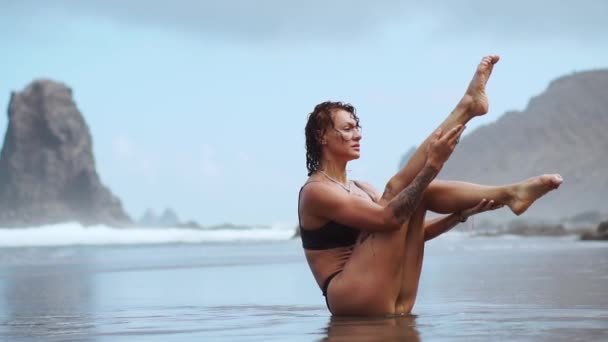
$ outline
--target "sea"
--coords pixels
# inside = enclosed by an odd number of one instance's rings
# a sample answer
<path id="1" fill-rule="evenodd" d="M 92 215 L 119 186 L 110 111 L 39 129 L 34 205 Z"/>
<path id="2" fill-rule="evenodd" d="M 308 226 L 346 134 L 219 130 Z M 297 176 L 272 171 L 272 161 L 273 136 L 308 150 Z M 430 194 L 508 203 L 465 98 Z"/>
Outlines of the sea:
<path id="1" fill-rule="evenodd" d="M 102 226 L 83 227 L 74 223 L 25 229 L 0 229 L 0 341 L 399 341 L 608 341 L 608 243 L 601 241 L 581 241 L 575 236 L 556 237 L 478 236 L 467 231 L 454 231 L 428 242 L 417 301 L 412 314 L 392 317 L 331 317 L 325 306 L 324 299 L 307 266 L 299 238 L 293 238 L 294 227 L 288 224 L 227 229 L 139 228 L 119 229 Z"/>

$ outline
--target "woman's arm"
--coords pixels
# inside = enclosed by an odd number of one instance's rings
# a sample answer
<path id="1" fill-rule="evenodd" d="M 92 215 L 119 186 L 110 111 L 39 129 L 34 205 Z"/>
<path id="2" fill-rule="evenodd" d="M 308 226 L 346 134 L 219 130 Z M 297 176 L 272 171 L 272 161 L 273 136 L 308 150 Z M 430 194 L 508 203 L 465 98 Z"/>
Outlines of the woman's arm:
<path id="1" fill-rule="evenodd" d="M 464 222 L 471 216 L 485 211 L 494 210 L 502 207 L 503 205 L 495 202 L 492 200 L 483 199 L 476 206 L 462 211 L 462 212 L 452 214 L 427 221 L 424 226 L 424 240 L 428 241 L 450 230 L 459 223 Z"/>
<path id="2" fill-rule="evenodd" d="M 377 232 L 398 230 L 411 216 L 422 200 L 424 191 L 440 170 L 434 164 L 427 164 L 410 184 L 386 205 L 382 205 L 356 196 L 351 196 L 344 191 L 338 191 L 333 183 L 315 182 L 305 187 L 301 194 L 301 200 L 307 208 L 307 214 L 370 232 Z"/>
<path id="3" fill-rule="evenodd" d="M 430 183 L 436 176 L 453 151 L 457 137 L 454 130 L 441 136 L 441 130 L 437 130 L 432 137 L 428 149 L 428 157 L 424 166 L 409 185 L 390 201 L 384 205 L 368 201 L 356 196 L 351 196 L 343 191 L 337 191 L 334 184 L 322 182 L 316 182 L 304 188 L 301 199 L 306 206 L 308 214 L 314 216 L 372 232 L 398 230 L 411 216 L 422 200 L 423 194 Z"/>
<path id="4" fill-rule="evenodd" d="M 410 159 L 387 183 L 383 193 L 378 203 L 385 205 L 389 202 L 409 184 L 411 183 L 415 175 L 416 170 L 421 170 L 422 166 L 426 163 L 427 156 L 425 152 L 431 142 L 435 133 L 427 138 Z M 456 143 L 464 130 L 465 126 L 460 124 L 447 131 L 446 135 L 451 136 Z M 439 127 L 449 126 L 449 120 L 448 120 Z M 442 130 L 442 128 L 438 128 L 438 132 Z"/>
<path id="5" fill-rule="evenodd" d="M 424 240 L 425 242 L 430 240 L 450 230 L 454 227 L 459 223 L 463 222 L 467 219 L 459 213 L 454 213 L 446 216 L 436 218 L 425 222 L 424 227 Z"/>

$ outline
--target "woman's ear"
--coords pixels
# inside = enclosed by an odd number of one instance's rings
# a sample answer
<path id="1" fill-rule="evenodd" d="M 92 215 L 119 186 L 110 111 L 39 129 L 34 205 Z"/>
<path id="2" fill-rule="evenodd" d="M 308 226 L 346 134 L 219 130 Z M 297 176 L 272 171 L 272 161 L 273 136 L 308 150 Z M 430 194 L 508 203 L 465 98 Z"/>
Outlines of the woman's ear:
<path id="1" fill-rule="evenodd" d="M 318 131 L 317 132 L 318 136 L 320 141 L 322 145 L 326 145 L 327 143 L 327 142 L 324 135 L 325 132 L 321 130 L 320 130 Z"/>

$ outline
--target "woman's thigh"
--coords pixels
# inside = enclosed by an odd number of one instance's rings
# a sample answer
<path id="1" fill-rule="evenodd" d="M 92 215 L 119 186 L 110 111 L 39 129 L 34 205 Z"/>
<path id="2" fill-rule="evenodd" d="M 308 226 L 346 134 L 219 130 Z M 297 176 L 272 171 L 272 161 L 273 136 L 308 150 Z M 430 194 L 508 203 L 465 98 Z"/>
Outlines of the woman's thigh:
<path id="1" fill-rule="evenodd" d="M 405 242 L 405 254 L 403 260 L 403 266 L 401 287 L 396 306 L 396 313 L 409 313 L 414 305 L 418 289 L 424 255 L 424 222 L 426 210 L 422 205 L 414 213 L 410 221 Z"/>
<path id="2" fill-rule="evenodd" d="M 361 239 L 355 247 L 342 272 L 332 280 L 328 289 L 328 301 L 334 315 L 374 315 L 393 314 L 395 309 L 395 303 L 400 293 L 402 276 L 405 244 L 408 227 L 407 222 L 397 231 L 370 234 Z"/>

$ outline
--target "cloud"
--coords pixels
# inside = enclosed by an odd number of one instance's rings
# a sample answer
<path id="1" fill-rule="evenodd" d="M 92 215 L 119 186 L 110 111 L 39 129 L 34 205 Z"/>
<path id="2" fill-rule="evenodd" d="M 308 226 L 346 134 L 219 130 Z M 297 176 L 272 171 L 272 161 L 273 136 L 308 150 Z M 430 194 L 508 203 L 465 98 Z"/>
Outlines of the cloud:
<path id="1" fill-rule="evenodd" d="M 503 37 L 533 39 L 537 38 L 550 39 L 572 38 L 585 40 L 592 39 L 605 39 L 608 28 L 606 24 L 606 16 L 608 12 L 608 2 L 593 0 L 568 0 L 559 2 L 547 0 L 530 1 L 526 0 L 496 1 L 484 1 L 472 0 L 452 1 L 430 0 L 415 6 L 415 11 L 436 17 L 436 31 L 440 33 L 465 34 L 486 34 Z"/>
<path id="2" fill-rule="evenodd" d="M 355 0 L 290 0 L 172 0 L 58 0 L 43 2 L 31 0 L 22 0 L 0 4 L 0 9 L 13 9 L 27 15 L 33 12 L 46 14 L 59 12 L 89 17 L 97 17 L 127 25 L 142 26 L 173 30 L 192 34 L 256 42 L 266 40 L 294 41 L 310 39 L 335 41 L 355 39 L 363 35 L 370 35 L 387 25 L 396 24 L 412 28 L 420 26 L 407 26 L 413 23 L 425 23 L 432 27 L 423 27 L 423 32 L 410 32 L 419 35 L 461 36 L 471 34 L 484 34 L 509 38 L 546 39 L 566 37 L 580 39 L 604 39 L 608 30 L 605 19 L 608 8 L 608 2 L 593 0 L 565 0 L 560 2 L 545 0 L 530 1 L 518 0 L 500 2 L 472 0 L 453 1 L 443 0 L 416 1 L 382 0 L 377 1 Z"/>
<path id="3" fill-rule="evenodd" d="M 326 37 L 348 39 L 369 31 L 388 20 L 397 18 L 398 9 L 403 7 L 402 1 L 396 0 L 382 1 L 380 5 L 364 0 L 344 0 L 324 1 L 320 0 L 300 1 L 266 0 L 175 0 L 171 1 L 151 0 L 55 0 L 51 2 L 42 2 L 30 0 L 24 0 L 11 6 L 20 9 L 26 13 L 30 11 L 60 11 L 72 14 L 100 17 L 130 25 L 138 25 L 151 26 L 166 29 L 175 29 L 192 33 L 241 39 L 299 39 Z"/>

